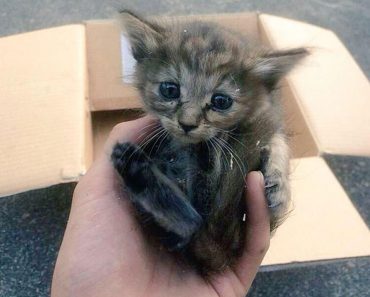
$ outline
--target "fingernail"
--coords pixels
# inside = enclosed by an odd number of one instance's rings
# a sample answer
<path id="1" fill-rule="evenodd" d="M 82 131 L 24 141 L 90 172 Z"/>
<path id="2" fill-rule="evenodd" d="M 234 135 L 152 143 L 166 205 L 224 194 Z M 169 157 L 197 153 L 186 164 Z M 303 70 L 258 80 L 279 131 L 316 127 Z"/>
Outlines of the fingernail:
<path id="1" fill-rule="evenodd" d="M 257 171 L 259 175 L 259 181 L 262 188 L 264 189 L 265 186 L 264 181 L 264 177 L 261 171 Z"/>

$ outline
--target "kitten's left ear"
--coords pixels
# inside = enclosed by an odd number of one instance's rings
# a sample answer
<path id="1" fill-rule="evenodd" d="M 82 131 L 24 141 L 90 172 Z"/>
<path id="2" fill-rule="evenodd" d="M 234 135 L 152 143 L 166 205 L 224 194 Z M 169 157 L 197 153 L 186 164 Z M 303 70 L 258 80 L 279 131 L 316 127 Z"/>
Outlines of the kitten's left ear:
<path id="1" fill-rule="evenodd" d="M 132 12 L 127 10 L 121 10 L 120 13 L 119 18 L 123 28 L 129 38 L 134 58 L 139 62 L 143 59 L 149 57 L 151 53 L 155 51 L 160 45 L 164 37 L 164 29 L 160 26 L 156 24 L 150 22 L 146 20 Z"/>
<path id="2" fill-rule="evenodd" d="M 300 61 L 310 53 L 306 48 L 297 48 L 293 49 L 280 51 L 274 51 L 262 54 L 257 59 L 252 71 L 253 74 L 260 78 L 263 83 L 268 90 L 272 90 L 283 76 L 284 76 L 297 65 L 299 61 Z"/>

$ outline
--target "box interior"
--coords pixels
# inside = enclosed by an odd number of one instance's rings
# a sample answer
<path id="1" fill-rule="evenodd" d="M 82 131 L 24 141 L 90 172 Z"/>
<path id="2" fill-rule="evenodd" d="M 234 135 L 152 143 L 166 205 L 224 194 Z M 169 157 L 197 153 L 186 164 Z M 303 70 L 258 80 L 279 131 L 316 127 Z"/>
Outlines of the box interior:
<path id="1" fill-rule="evenodd" d="M 87 52 L 89 72 L 89 92 L 90 108 L 92 112 L 94 147 L 94 158 L 101 152 L 101 145 L 114 124 L 126 120 L 127 113 L 122 112 L 126 110 L 138 109 L 142 106 L 138 95 L 133 86 L 122 82 L 122 75 L 120 63 L 121 59 L 120 42 L 120 32 L 118 24 L 112 21 L 90 21 L 86 23 L 87 33 Z M 308 126 L 298 105 L 296 96 L 287 79 L 283 82 L 281 87 L 287 129 L 290 139 L 290 144 L 292 152 L 292 158 L 314 156 L 320 153 Z M 258 13 L 233 14 L 181 17 L 179 21 L 199 19 L 218 23 L 242 34 L 249 40 L 273 47 L 275 46 L 265 37 Z M 172 20 L 163 20 L 167 23 Z"/>
<path id="2" fill-rule="evenodd" d="M 93 112 L 92 115 L 92 123 L 93 127 L 92 132 L 93 136 L 94 158 L 98 157 L 102 152 L 104 144 L 110 132 L 115 125 L 125 121 L 133 120 L 143 115 L 142 110 L 138 109 L 132 109 L 130 110 L 116 110 Z"/>

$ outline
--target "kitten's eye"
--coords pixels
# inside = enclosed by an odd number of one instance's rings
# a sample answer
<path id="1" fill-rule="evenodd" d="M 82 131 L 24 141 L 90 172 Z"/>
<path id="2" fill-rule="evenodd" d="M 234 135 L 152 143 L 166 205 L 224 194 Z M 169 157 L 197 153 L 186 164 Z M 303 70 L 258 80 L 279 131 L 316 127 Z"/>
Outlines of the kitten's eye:
<path id="1" fill-rule="evenodd" d="M 218 93 L 212 95 L 211 102 L 212 108 L 216 110 L 226 110 L 230 108 L 233 102 L 233 99 L 223 94 L 216 94 Z"/>
<path id="2" fill-rule="evenodd" d="M 159 88 L 159 90 L 162 96 L 166 99 L 172 100 L 173 99 L 178 99 L 180 96 L 180 87 L 178 84 L 171 82 L 161 82 Z"/>

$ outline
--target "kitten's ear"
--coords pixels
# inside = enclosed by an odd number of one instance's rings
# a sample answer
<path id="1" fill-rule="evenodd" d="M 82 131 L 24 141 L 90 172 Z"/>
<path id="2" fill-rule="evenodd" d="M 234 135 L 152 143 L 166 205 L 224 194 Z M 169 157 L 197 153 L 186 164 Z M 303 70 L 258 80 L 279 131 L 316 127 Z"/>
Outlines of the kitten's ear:
<path id="1" fill-rule="evenodd" d="M 252 70 L 253 74 L 260 78 L 268 90 L 272 90 L 283 76 L 284 76 L 298 64 L 298 62 L 308 55 L 309 51 L 305 48 L 296 48 L 294 49 L 268 52 L 260 55 L 255 64 Z"/>
<path id="2" fill-rule="evenodd" d="M 164 29 L 158 25 L 150 22 L 127 10 L 120 11 L 119 19 L 124 31 L 126 32 L 130 42 L 134 58 L 139 62 L 143 59 L 146 58 L 154 51 L 159 47 L 160 43 L 163 38 Z"/>

